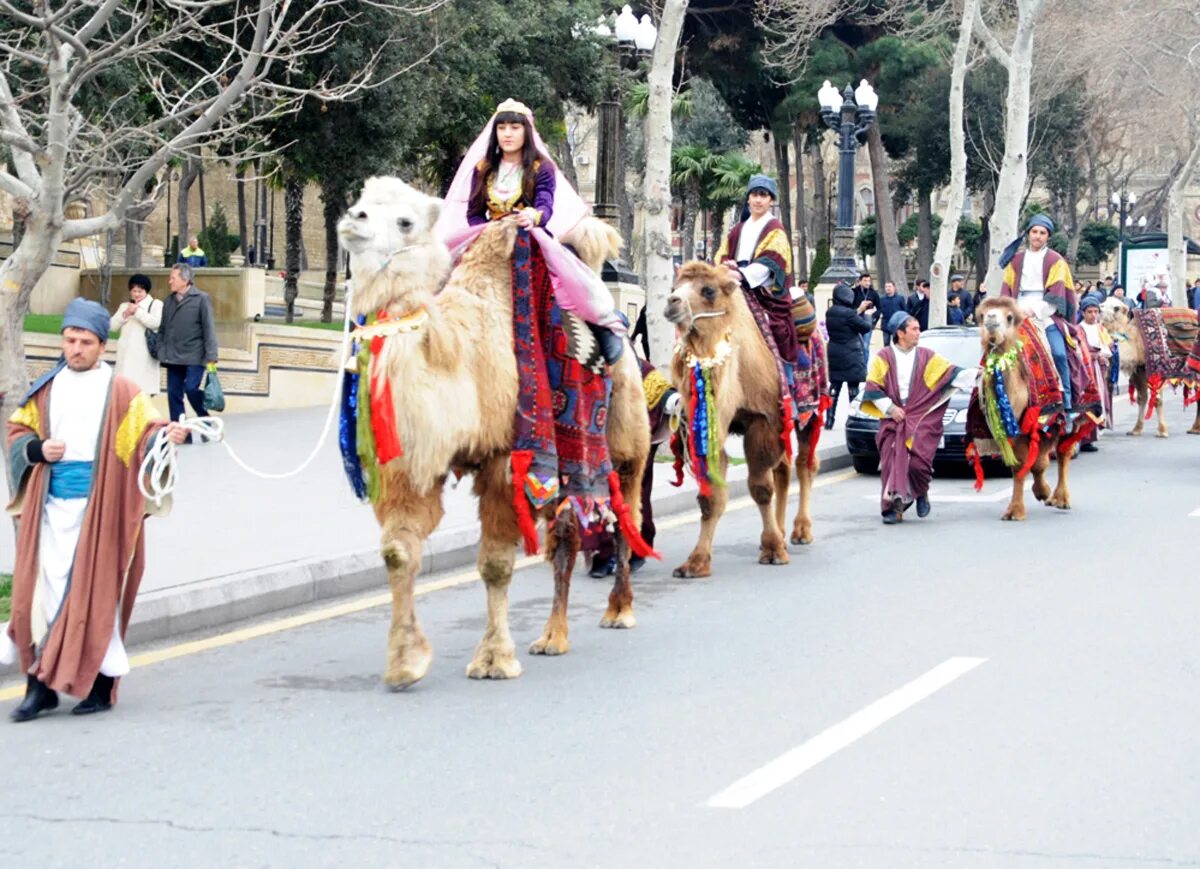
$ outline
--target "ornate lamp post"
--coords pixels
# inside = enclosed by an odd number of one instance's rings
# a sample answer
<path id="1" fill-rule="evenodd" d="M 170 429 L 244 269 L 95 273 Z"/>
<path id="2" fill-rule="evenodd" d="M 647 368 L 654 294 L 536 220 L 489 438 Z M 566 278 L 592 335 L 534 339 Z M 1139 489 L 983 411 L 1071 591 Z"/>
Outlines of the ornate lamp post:
<path id="1" fill-rule="evenodd" d="M 597 216 L 615 225 L 619 219 L 618 191 L 624 177 L 623 164 L 624 122 L 622 109 L 623 83 L 626 72 L 637 70 L 641 61 L 652 53 L 657 37 L 656 27 L 648 15 L 643 15 L 639 21 L 629 5 L 625 5 L 610 26 L 608 18 L 601 18 L 593 32 L 607 41 L 616 57 L 616 72 L 605 100 L 599 103 L 597 109 L 598 131 L 598 147 L 594 210 Z"/>
<path id="2" fill-rule="evenodd" d="M 821 283 L 831 283 L 843 280 L 853 283 L 858 274 L 854 256 L 854 213 L 853 200 L 855 155 L 858 147 L 866 140 L 867 133 L 874 121 L 879 97 L 864 78 L 855 91 L 848 84 L 842 94 L 827 79 L 818 93 L 822 118 L 828 127 L 838 132 L 840 156 L 837 221 L 833 236 L 831 264 L 822 277 Z"/>
<path id="3" fill-rule="evenodd" d="M 1125 276 L 1122 271 L 1123 249 L 1126 238 L 1127 231 L 1134 226 L 1134 219 L 1129 213 L 1137 203 L 1137 198 L 1136 194 L 1122 190 L 1118 192 L 1114 191 L 1111 197 L 1111 201 L 1113 208 L 1117 209 L 1119 238 L 1117 262 L 1117 282 L 1124 283 Z M 1146 224 L 1146 219 L 1143 215 L 1138 224 L 1143 229 Z"/>

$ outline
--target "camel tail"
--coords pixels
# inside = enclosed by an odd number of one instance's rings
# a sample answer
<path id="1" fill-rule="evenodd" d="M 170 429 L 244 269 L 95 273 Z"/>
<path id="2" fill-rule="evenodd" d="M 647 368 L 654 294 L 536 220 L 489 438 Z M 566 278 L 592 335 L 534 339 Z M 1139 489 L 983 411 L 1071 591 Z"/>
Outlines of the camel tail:
<path id="1" fill-rule="evenodd" d="M 619 254 L 623 245 L 623 241 L 618 231 L 605 221 L 598 218 L 589 216 L 582 219 L 563 239 L 564 244 L 572 246 L 582 261 L 596 273 L 600 273 L 605 259 L 615 259 Z"/>

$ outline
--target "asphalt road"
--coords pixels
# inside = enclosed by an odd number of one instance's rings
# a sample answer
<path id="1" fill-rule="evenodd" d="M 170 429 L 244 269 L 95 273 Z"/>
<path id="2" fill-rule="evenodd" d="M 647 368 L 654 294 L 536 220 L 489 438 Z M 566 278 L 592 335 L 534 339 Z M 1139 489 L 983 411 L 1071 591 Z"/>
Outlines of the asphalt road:
<path id="1" fill-rule="evenodd" d="M 410 692 L 391 694 L 380 687 L 388 613 L 379 606 L 297 627 L 267 623 L 261 636 L 232 644 L 168 649 L 130 674 L 116 711 L 82 720 L 62 713 L 22 726 L 0 723 L 7 797 L 0 812 L 0 862 L 4 865 L 525 867 L 529 866 L 1104 867 L 1200 866 L 1200 759 L 1194 742 L 1200 707 L 1194 543 L 1200 533 L 1200 437 L 1185 437 L 1182 413 L 1174 411 L 1172 439 L 1110 437 L 1075 466 L 1069 514 L 1038 506 L 1021 525 L 999 522 L 1009 483 L 994 479 L 976 496 L 966 478 L 936 480 L 931 518 L 886 528 L 877 517 L 878 478 L 828 475 L 816 493 L 816 541 L 785 567 L 756 566 L 757 514 L 750 508 L 728 514 L 719 532 L 713 580 L 683 581 L 669 576 L 695 540 L 696 524 L 677 523 L 659 536 L 667 560 L 637 575 L 637 630 L 599 630 L 607 584 L 581 576 L 572 591 L 572 652 L 555 660 L 522 656 L 525 674 L 509 683 L 472 683 L 462 675 L 484 625 L 484 594 L 478 583 L 465 582 L 421 596 L 418 610 L 437 654 L 430 676 Z M 513 586 L 512 625 L 520 649 L 538 636 L 552 590 L 546 566 L 521 570 Z"/>

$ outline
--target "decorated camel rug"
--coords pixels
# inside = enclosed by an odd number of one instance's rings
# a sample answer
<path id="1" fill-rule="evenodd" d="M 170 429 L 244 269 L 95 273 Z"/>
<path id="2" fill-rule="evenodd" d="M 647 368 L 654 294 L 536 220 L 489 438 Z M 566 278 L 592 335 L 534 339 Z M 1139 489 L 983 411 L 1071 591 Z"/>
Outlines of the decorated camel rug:
<path id="1" fill-rule="evenodd" d="M 1187 309 L 1169 308 L 1133 311 L 1133 316 L 1145 349 L 1147 380 L 1152 390 L 1156 391 L 1166 384 L 1176 387 L 1182 384 L 1195 389 L 1200 383 L 1200 368 L 1193 368 L 1189 361 L 1197 345 L 1197 339 L 1200 334 L 1195 313 Z"/>

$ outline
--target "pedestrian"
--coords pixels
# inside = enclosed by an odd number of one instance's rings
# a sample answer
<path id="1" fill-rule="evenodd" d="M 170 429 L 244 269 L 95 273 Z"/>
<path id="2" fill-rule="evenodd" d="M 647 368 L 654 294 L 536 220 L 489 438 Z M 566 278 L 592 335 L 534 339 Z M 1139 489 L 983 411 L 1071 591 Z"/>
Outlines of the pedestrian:
<path id="1" fill-rule="evenodd" d="M 1100 304 L 1103 300 L 1097 292 L 1083 297 L 1080 306 L 1084 315 L 1080 328 L 1087 341 L 1090 359 L 1097 385 L 1099 386 L 1104 413 L 1104 420 L 1098 425 L 1091 428 L 1086 436 L 1082 439 L 1080 448 L 1082 452 L 1098 452 L 1097 442 L 1100 428 L 1112 428 L 1113 423 L 1112 408 L 1112 392 L 1109 386 L 1113 355 L 1112 350 L 1113 340 L 1101 322 Z"/>
<path id="2" fill-rule="evenodd" d="M 947 325 L 961 326 L 965 324 L 965 319 L 960 295 L 954 293 L 950 293 L 947 298 Z"/>
<path id="3" fill-rule="evenodd" d="M 1129 303 L 1126 297 L 1124 285 L 1117 283 L 1111 287 L 1110 296 L 1120 301 L 1128 307 Z"/>
<path id="4" fill-rule="evenodd" d="M 880 457 L 882 491 L 881 510 L 883 523 L 891 525 L 902 521 L 904 511 L 915 502 L 918 517 L 925 518 L 931 510 L 928 492 L 933 470 L 933 461 L 943 432 L 944 415 L 941 410 L 956 389 L 967 389 L 973 385 L 975 373 L 972 369 L 960 369 L 932 350 L 918 346 L 920 331 L 916 318 L 904 312 L 898 312 L 890 319 L 889 328 L 895 339 L 893 345 L 883 349 L 873 358 L 864 389 L 862 411 L 881 419 L 876 441 Z"/>
<path id="5" fill-rule="evenodd" d="M 873 290 L 873 278 L 868 272 L 862 272 L 854 289 L 855 296 L 854 301 L 856 307 L 860 306 L 864 301 L 869 302 L 873 312 L 870 316 L 873 329 L 862 336 L 864 366 L 869 362 L 871 337 L 875 323 L 879 316 L 878 312 L 881 299 L 877 291 Z"/>
<path id="6" fill-rule="evenodd" d="M 862 352 L 862 335 L 869 335 L 873 328 L 870 315 L 873 311 L 870 300 L 864 300 L 855 305 L 853 288 L 840 281 L 834 288 L 832 295 L 832 304 L 826 313 L 825 323 L 828 334 L 827 354 L 830 384 L 831 403 L 825 425 L 826 429 L 833 429 L 839 395 L 843 384 L 847 386 L 847 399 L 851 402 L 857 397 L 860 384 L 866 376 L 866 364 Z"/>
<path id="7" fill-rule="evenodd" d="M 9 508 L 19 519 L 12 588 L 12 609 L 2 658 L 18 657 L 28 680 L 24 700 L 9 716 L 16 722 L 28 721 L 58 706 L 58 691 L 86 698 L 71 710 L 77 716 L 109 710 L 116 699 L 116 680 L 130 671 L 124 640 L 144 566 L 143 524 L 148 507 L 137 486 L 143 457 L 150 440 L 162 426 L 147 395 L 101 360 L 109 332 L 110 313 L 100 304 L 76 298 L 67 306 L 62 325 L 62 357 L 56 367 L 35 382 L 8 423 L 7 448 L 17 494 Z M 171 443 L 181 444 L 187 431 L 175 422 L 165 426 Z"/>
<path id="8" fill-rule="evenodd" d="M 965 289 L 965 277 L 961 274 L 953 274 L 950 279 L 950 288 L 949 295 L 959 298 L 959 307 L 962 312 L 962 322 L 964 323 L 973 318 L 975 303 L 973 294 Z"/>
<path id="9" fill-rule="evenodd" d="M 907 310 L 910 315 L 917 319 L 920 329 L 925 332 L 928 328 L 929 306 L 929 299 L 930 285 L 928 280 L 920 279 L 916 281 L 913 294 L 909 297 Z"/>
<path id="10" fill-rule="evenodd" d="M 122 303 L 110 319 L 110 330 L 120 330 L 115 367 L 115 372 L 134 381 L 142 392 L 152 397 L 160 392 L 160 372 L 158 360 L 150 355 L 147 342 L 147 332 L 155 332 L 161 326 L 163 303 L 151 296 L 151 283 L 148 277 L 142 274 L 134 274 L 129 281 L 129 301 Z"/>
<path id="11" fill-rule="evenodd" d="M 884 294 L 879 301 L 879 323 L 880 329 L 883 334 L 883 345 L 887 346 L 893 338 L 888 332 L 886 327 L 892 315 L 898 311 L 905 310 L 907 302 L 905 298 L 898 293 L 894 282 L 886 281 L 884 285 Z"/>
<path id="12" fill-rule="evenodd" d="M 189 237 L 189 242 L 188 246 L 179 252 L 177 263 L 190 265 L 193 269 L 208 266 L 208 260 L 205 252 L 199 245 L 198 237 L 193 235 Z"/>
<path id="13" fill-rule="evenodd" d="M 1188 307 L 1194 309 L 1200 308 L 1200 278 L 1196 278 L 1193 284 L 1188 291 Z"/>
<path id="14" fill-rule="evenodd" d="M 202 385 L 205 368 L 215 369 L 219 357 L 212 303 L 208 295 L 195 287 L 191 265 L 177 264 L 168 275 L 168 285 L 171 291 L 164 303 L 158 345 L 158 359 L 167 372 L 167 387 L 170 418 L 177 422 L 185 415 L 184 398 L 185 394 L 197 416 L 207 416 Z"/>
<path id="15" fill-rule="evenodd" d="M 741 221 L 733 227 L 718 249 L 716 261 L 727 267 L 744 289 L 750 292 L 764 311 L 778 353 L 785 362 L 795 363 L 799 348 L 791 313 L 792 263 L 791 246 L 782 222 L 771 214 L 771 208 L 778 198 L 778 186 L 776 180 L 764 174 L 755 174 L 748 183 Z"/>
<path id="16" fill-rule="evenodd" d="M 809 280 L 801 280 L 796 283 L 792 290 L 791 294 L 794 302 L 802 294 L 808 298 L 810 303 L 815 304 L 815 298 L 809 288 Z"/>

